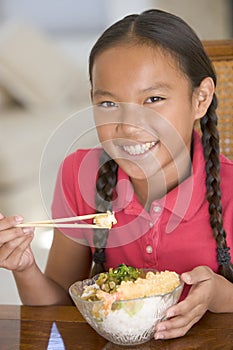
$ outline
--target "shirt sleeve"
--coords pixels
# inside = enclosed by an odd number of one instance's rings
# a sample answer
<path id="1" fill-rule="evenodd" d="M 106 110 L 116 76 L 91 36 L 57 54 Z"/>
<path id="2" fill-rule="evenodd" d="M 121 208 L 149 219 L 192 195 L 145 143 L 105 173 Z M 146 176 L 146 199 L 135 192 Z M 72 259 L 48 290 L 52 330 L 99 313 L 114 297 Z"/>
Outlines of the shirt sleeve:
<path id="1" fill-rule="evenodd" d="M 91 214 L 95 212 L 95 186 L 98 157 L 98 153 L 91 150 L 79 150 L 67 156 L 60 166 L 56 182 L 51 209 L 52 218 L 63 218 L 81 215 Z M 82 243 L 84 239 L 88 245 L 93 246 L 93 229 L 73 228 L 59 228 L 60 231 L 70 238 Z M 93 223 L 90 219 L 82 223 Z"/>
<path id="2" fill-rule="evenodd" d="M 77 195 L 75 187 L 75 178 L 74 174 L 75 164 L 75 154 L 71 154 L 64 160 L 60 166 L 56 182 L 52 204 L 51 210 L 52 214 L 52 218 L 62 218 L 71 217 L 79 215 L 77 203 Z M 88 245 L 86 234 L 85 230 L 78 228 L 58 228 L 58 230 L 71 239 L 79 243 Z M 93 233 L 89 233 L 89 240 Z"/>
<path id="3" fill-rule="evenodd" d="M 78 215 L 76 201 L 75 197 L 74 178 L 73 168 L 74 164 L 74 160 L 75 154 L 71 154 L 64 160 L 60 166 L 56 182 L 51 209 L 52 213 L 52 218 L 57 218 L 68 217 Z"/>

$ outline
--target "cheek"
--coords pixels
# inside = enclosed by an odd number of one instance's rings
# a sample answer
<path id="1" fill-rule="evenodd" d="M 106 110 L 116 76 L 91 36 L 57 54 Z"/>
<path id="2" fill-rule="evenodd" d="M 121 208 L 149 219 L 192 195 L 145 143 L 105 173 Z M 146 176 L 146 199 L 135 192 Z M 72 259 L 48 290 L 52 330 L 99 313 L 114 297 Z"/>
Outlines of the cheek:
<path id="1" fill-rule="evenodd" d="M 195 114 L 192 108 L 191 104 L 186 102 L 186 103 L 180 105 L 180 107 L 169 111 L 169 114 L 168 114 L 166 119 L 171 123 L 178 134 L 183 135 L 190 134 L 190 132 L 193 128 L 193 127 L 195 120 Z"/>
<path id="2" fill-rule="evenodd" d="M 103 126 L 97 126 L 97 132 L 100 142 L 103 142 L 107 140 L 111 140 L 113 138 L 114 126 L 112 125 L 107 125 Z"/>

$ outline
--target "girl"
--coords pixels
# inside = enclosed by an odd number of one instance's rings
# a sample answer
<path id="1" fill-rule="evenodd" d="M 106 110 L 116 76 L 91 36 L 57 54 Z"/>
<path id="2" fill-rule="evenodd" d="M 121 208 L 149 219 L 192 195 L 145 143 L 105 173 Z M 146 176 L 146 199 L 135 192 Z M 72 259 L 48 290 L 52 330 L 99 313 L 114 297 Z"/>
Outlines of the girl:
<path id="1" fill-rule="evenodd" d="M 209 310 L 213 312 L 233 312 L 233 271 L 230 252 L 233 248 L 233 201 L 231 181 L 233 173 L 233 164 L 220 154 L 216 114 L 217 100 L 215 94 L 216 77 L 212 66 L 198 38 L 189 26 L 176 16 L 159 10 L 150 10 L 138 15 L 128 16 L 108 28 L 95 44 L 90 54 L 89 67 L 92 99 L 98 135 L 104 149 L 80 150 L 65 158 L 59 173 L 52 209 L 54 217 L 66 217 L 68 213 L 79 215 L 92 213 L 95 207 L 97 212 L 115 211 L 118 224 L 111 230 L 96 230 L 93 235 L 89 231 L 66 233 L 79 238 L 78 243 L 56 230 L 45 273 L 41 272 L 35 262 L 30 246 L 33 236 L 33 229 L 23 230 L 14 226 L 24 220 L 19 216 L 5 218 L 1 215 L 0 226 L 0 265 L 13 271 L 23 304 L 69 304 L 68 288 L 74 281 L 88 277 L 94 260 L 92 274 L 125 263 L 132 266 L 173 270 L 179 273 L 188 286 L 180 302 L 166 311 L 168 319 L 156 326 L 155 339 L 166 339 L 182 336 Z M 194 129 L 195 120 L 200 120 L 202 137 Z"/>

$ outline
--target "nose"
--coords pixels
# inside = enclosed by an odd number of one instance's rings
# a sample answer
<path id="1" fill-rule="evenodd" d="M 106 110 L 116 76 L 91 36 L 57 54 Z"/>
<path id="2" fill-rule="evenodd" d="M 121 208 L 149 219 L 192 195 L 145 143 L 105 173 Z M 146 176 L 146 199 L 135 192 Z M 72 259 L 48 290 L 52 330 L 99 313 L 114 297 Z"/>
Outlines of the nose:
<path id="1" fill-rule="evenodd" d="M 142 132 L 143 126 L 145 123 L 145 113 L 144 108 L 138 105 L 128 103 L 126 104 L 122 104 L 120 105 L 118 118 L 117 124 L 117 128 L 122 131 L 126 134 L 137 134 Z"/>
<path id="2" fill-rule="evenodd" d="M 117 125 L 116 127 L 118 132 L 119 132 L 127 137 L 131 137 L 132 135 L 136 136 L 141 134 L 142 132 L 142 128 L 140 128 L 140 127 L 128 122 L 127 123 L 123 122 L 125 123 L 117 123 Z"/>

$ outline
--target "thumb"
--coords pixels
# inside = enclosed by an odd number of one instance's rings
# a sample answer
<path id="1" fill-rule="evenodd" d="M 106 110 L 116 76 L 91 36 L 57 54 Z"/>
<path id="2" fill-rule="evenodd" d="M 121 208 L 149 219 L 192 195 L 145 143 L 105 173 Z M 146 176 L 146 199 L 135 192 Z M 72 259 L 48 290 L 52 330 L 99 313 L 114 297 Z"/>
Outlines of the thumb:
<path id="1" fill-rule="evenodd" d="M 213 272 L 211 269 L 206 266 L 199 266 L 190 271 L 181 274 L 181 278 L 186 284 L 191 285 L 199 283 L 207 280 L 210 279 Z"/>
<path id="2" fill-rule="evenodd" d="M 186 272 L 181 274 L 181 278 L 183 281 L 185 283 L 189 285 L 193 284 L 192 283 L 192 272 Z"/>
<path id="3" fill-rule="evenodd" d="M 2 213 L 0 213 L 0 219 L 3 219 L 4 217 Z"/>

